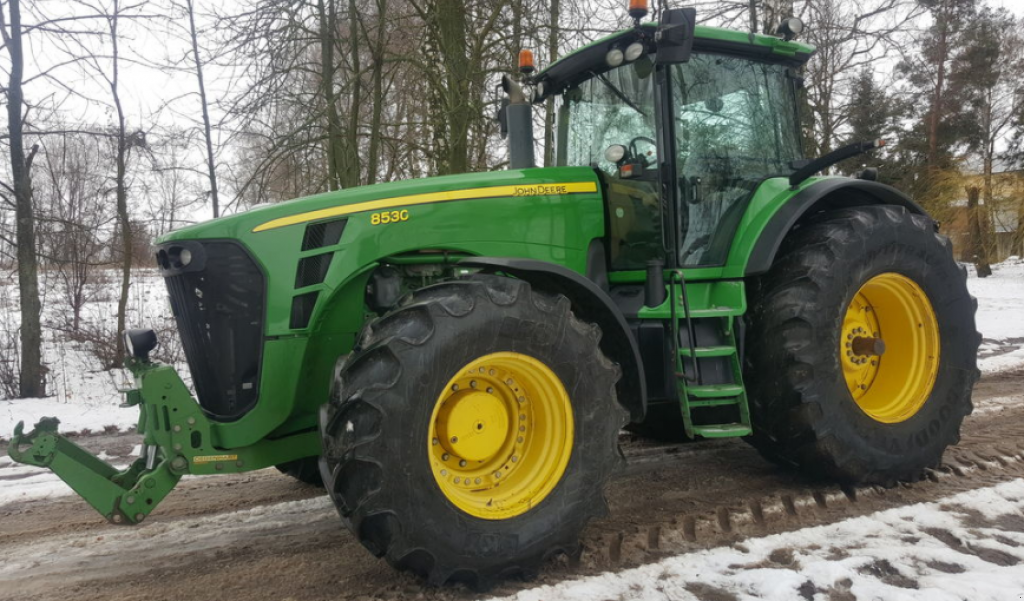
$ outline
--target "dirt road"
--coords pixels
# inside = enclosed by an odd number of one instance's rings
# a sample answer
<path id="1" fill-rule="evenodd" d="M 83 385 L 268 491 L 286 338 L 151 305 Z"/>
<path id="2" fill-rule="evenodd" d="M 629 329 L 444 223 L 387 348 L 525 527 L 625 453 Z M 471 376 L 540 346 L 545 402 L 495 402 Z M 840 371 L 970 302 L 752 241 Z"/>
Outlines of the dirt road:
<path id="1" fill-rule="evenodd" d="M 129 528 L 109 526 L 75 495 L 32 500 L 0 507 L 0 600 L 72 599 L 76 601 L 123 599 L 313 600 L 318 599 L 475 599 L 481 596 L 462 588 L 430 588 L 369 555 L 343 528 L 323 492 L 270 470 L 247 474 L 185 479 L 143 526 Z M 766 462 L 741 440 L 720 440 L 665 447 L 623 437 L 630 468 L 609 487 L 610 514 L 587 529 L 582 560 L 573 566 L 563 558 L 553 561 L 533 583 L 508 582 L 490 593 L 504 595 L 533 584 L 554 582 L 576 575 L 650 562 L 666 555 L 738 541 L 745 537 L 801 528 L 896 506 L 923 501 L 1024 476 L 1024 370 L 983 378 L 975 391 L 976 413 L 966 421 L 962 443 L 947 454 L 945 465 L 922 482 L 886 490 L 871 488 L 841 490 L 834 486 L 808 481 Z M 131 435 L 88 437 L 78 442 L 114 457 L 126 456 L 137 441 Z M 0 469 L 0 487 L 13 484 Z"/>

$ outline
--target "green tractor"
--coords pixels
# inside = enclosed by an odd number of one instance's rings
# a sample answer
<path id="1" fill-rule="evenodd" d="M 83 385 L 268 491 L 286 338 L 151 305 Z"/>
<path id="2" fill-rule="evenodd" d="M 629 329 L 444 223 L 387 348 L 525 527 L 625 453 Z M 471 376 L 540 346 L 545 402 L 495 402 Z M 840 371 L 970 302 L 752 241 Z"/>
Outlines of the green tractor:
<path id="1" fill-rule="evenodd" d="M 914 201 L 865 172 L 854 178 L 814 176 L 824 168 L 879 144 L 854 144 L 813 160 L 803 159 L 797 107 L 802 68 L 814 49 L 792 40 L 800 22 L 787 19 L 775 37 L 696 26 L 694 9 L 666 9 L 659 24 L 639 22 L 646 10 L 634 5 L 635 26 L 600 39 L 535 73 L 527 60 L 518 82 L 506 77 L 502 119 L 510 138 L 512 170 L 370 185 L 267 206 L 182 229 L 158 239 L 157 256 L 189 362 L 195 397 L 173 368 L 148 359 L 158 340 L 149 329 L 126 332 L 136 386 L 126 392 L 126 405 L 139 406 L 143 455 L 126 470 L 118 471 L 58 434 L 55 420 L 43 420 L 28 434 L 19 425 L 8 452 L 18 461 L 49 467 L 112 523 L 140 524 L 185 474 L 224 474 L 271 467 L 326 488 L 344 523 L 369 551 L 436 584 L 460 580 L 481 588 L 510 574 L 534 572 L 552 554 L 580 552 L 579 535 L 590 519 L 607 511 L 602 489 L 624 462 L 617 445 L 623 428 L 662 440 L 743 437 L 769 460 L 846 484 L 910 482 L 938 463 L 970 412 L 979 340 L 964 275 L 936 224 Z M 530 106 L 557 97 L 557 166 L 533 169 Z"/>

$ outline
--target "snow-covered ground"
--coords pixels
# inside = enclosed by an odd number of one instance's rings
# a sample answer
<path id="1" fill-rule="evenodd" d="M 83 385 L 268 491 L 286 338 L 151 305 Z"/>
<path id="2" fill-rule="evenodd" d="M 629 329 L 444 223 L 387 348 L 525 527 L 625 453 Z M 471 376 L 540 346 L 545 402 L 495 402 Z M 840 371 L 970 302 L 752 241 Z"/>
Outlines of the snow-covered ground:
<path id="1" fill-rule="evenodd" d="M 834 523 L 761 538 L 747 539 L 734 545 L 669 558 L 640 567 L 523 591 L 503 601 L 589 601 L 603 599 L 647 601 L 730 600 L 822 600 L 1019 601 L 1024 596 L 1024 517 L 1024 480 L 1018 480 L 959 494 L 935 502 L 912 505 Z"/>
<path id="2" fill-rule="evenodd" d="M 1024 260 L 1017 257 L 1012 257 L 1002 263 L 993 266 L 993 274 L 986 278 L 977 278 L 973 267 L 969 267 L 968 288 L 978 300 L 977 325 L 984 338 L 980 351 L 979 368 L 986 373 L 997 372 L 1024 365 Z"/>

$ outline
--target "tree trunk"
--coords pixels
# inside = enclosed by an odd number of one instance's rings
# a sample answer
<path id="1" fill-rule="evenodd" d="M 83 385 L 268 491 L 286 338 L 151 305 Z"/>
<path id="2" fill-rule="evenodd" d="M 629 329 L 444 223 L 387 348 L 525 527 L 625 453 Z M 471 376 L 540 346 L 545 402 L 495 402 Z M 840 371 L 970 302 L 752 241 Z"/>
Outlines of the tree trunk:
<path id="1" fill-rule="evenodd" d="M 21 320 L 20 334 L 21 354 L 20 358 L 19 395 L 23 397 L 45 397 L 45 387 L 41 354 L 41 332 L 37 256 L 30 168 L 37 147 L 33 147 L 29 157 L 25 156 L 22 119 L 24 60 L 20 8 L 20 0 L 9 0 L 10 34 L 5 41 L 11 58 L 11 69 L 7 93 L 7 108 L 11 165 L 15 197 L 18 273 Z"/>
<path id="2" fill-rule="evenodd" d="M 928 125 L 928 140 L 927 163 L 929 169 L 934 170 L 938 168 L 938 137 L 941 121 L 943 106 L 946 69 L 946 63 L 949 53 L 949 15 L 943 11 L 937 16 L 939 31 L 939 36 L 936 60 L 937 64 L 936 81 L 932 99 Z"/>
<path id="3" fill-rule="evenodd" d="M 376 37 L 373 41 L 373 49 L 372 53 L 373 65 L 372 79 L 373 91 L 373 103 L 369 137 L 367 175 L 366 180 L 367 184 L 373 184 L 377 182 L 378 177 L 383 108 L 386 101 L 384 91 L 384 70 L 387 45 L 384 15 L 388 14 L 388 5 L 387 0 L 378 0 L 376 4 L 378 9 Z"/>
<path id="4" fill-rule="evenodd" d="M 361 47 L 359 35 L 359 6 L 356 0 L 349 0 L 348 9 L 349 28 L 348 51 L 352 61 L 350 89 L 351 101 L 349 106 L 348 121 L 343 137 L 339 137 L 340 150 L 342 158 L 341 183 L 343 188 L 359 186 L 360 180 L 361 162 L 359 150 L 360 146 L 359 134 L 361 110 L 363 101 Z M 337 27 L 337 17 L 331 2 L 332 39 Z M 332 106 L 331 110 L 337 115 L 337 106 Z"/>
<path id="5" fill-rule="evenodd" d="M 970 234 L 970 250 L 971 260 L 975 264 L 978 277 L 982 278 L 990 276 L 992 272 L 986 251 L 983 236 L 982 218 L 980 214 L 979 205 L 980 188 L 976 186 L 967 186 L 966 190 L 968 201 L 968 215 Z"/>
<path id="6" fill-rule="evenodd" d="M 326 144 L 328 168 L 327 173 L 327 190 L 336 190 L 342 187 L 342 159 L 340 118 L 337 111 L 334 89 L 334 34 L 336 23 L 333 0 L 318 0 L 317 6 L 320 31 L 320 74 L 321 94 L 324 104 L 327 123 L 327 139 Z"/>
<path id="7" fill-rule="evenodd" d="M 474 114 L 469 100 L 470 64 L 468 53 L 466 23 L 467 8 L 464 0 L 437 0 L 435 17 L 442 65 L 445 89 L 442 95 L 444 102 L 434 120 L 443 119 L 447 121 L 447 131 L 446 150 L 439 165 L 441 174 L 465 173 L 468 169 L 468 155 L 470 127 Z"/>
<path id="8" fill-rule="evenodd" d="M 133 236 L 127 204 L 126 175 L 128 146 L 129 142 L 126 132 L 125 118 L 119 94 L 119 50 L 118 23 L 120 7 L 119 0 L 114 0 L 113 13 L 108 16 L 112 45 L 112 76 L 110 80 L 110 86 L 117 117 L 116 187 L 116 209 L 121 236 L 122 261 L 121 265 L 122 277 L 117 311 L 116 350 L 113 367 L 122 366 L 126 352 L 122 333 L 126 330 L 126 313 L 131 280 L 131 270 L 133 250 Z"/>
<path id="9" fill-rule="evenodd" d="M 213 216 L 215 218 L 219 217 L 219 201 L 212 141 L 211 125 L 203 73 L 203 68 L 198 49 L 197 33 L 195 25 L 193 0 L 186 0 L 187 4 L 191 40 L 200 96 L 207 158 L 207 163 L 210 185 L 210 194 Z"/>

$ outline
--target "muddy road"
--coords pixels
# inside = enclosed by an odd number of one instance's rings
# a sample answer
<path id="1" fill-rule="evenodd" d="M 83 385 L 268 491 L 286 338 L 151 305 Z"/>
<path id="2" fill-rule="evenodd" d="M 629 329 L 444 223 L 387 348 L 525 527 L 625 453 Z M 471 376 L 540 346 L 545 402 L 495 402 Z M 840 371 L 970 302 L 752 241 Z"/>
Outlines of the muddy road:
<path id="1" fill-rule="evenodd" d="M 36 498 L 0 506 L 0 600 L 71 599 L 78 601 L 120 599 L 314 600 L 323 599 L 476 599 L 482 596 L 460 587 L 430 588 L 369 555 L 345 530 L 323 492 L 270 470 L 246 474 L 187 478 L 142 526 L 131 528 L 109 526 L 76 495 Z M 947 453 L 945 464 L 922 481 L 885 490 L 873 487 L 843 490 L 835 486 L 807 480 L 768 463 L 741 440 L 720 440 L 662 447 L 628 437 L 621 439 L 630 466 L 609 487 L 610 515 L 591 524 L 584 536 L 584 552 L 578 563 L 556 558 L 534 582 L 506 582 L 489 594 L 504 595 L 535 584 L 556 582 L 577 575 L 637 565 L 673 554 L 739 541 L 744 538 L 820 524 L 896 506 L 930 500 L 1024 476 L 1024 369 L 982 378 L 975 391 L 976 413 L 965 422 L 962 443 Z M 122 464 L 138 441 L 131 435 L 81 437 L 77 442 Z M 23 475 L 0 463 L 0 486 L 14 486 Z"/>

